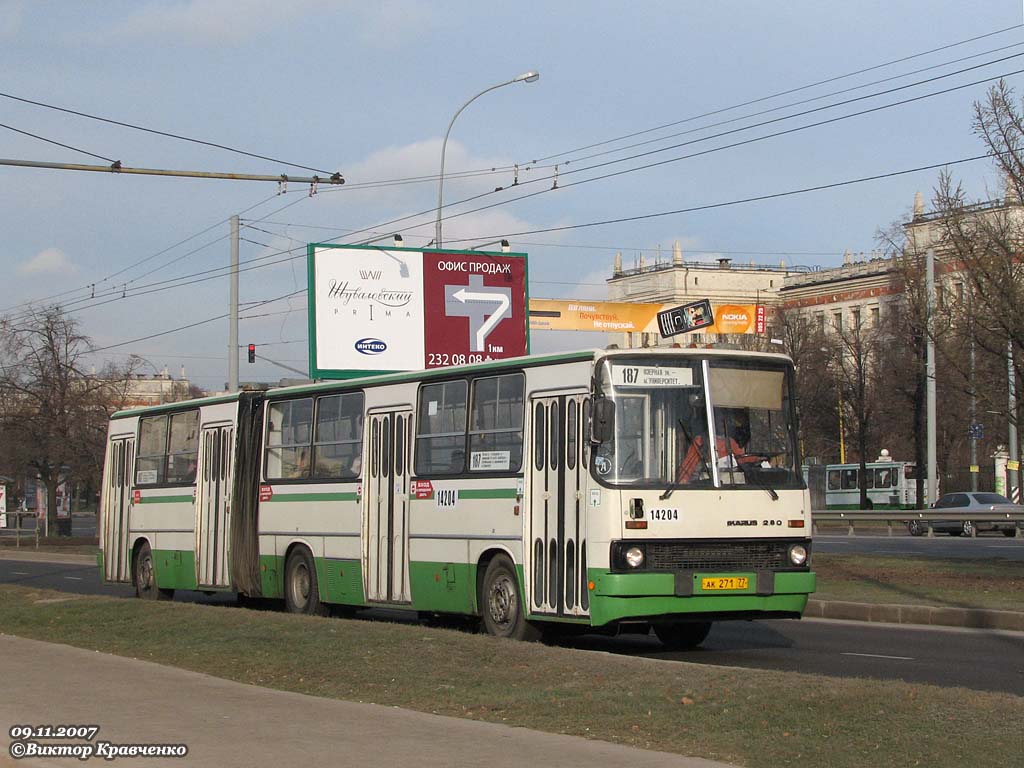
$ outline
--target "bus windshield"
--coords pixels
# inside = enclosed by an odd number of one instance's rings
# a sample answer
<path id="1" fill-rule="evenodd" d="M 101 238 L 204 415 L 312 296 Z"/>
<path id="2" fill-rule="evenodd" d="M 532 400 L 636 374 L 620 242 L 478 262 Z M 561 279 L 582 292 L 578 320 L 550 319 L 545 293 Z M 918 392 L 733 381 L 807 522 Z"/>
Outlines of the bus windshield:
<path id="1" fill-rule="evenodd" d="M 801 487 L 797 467 L 796 443 L 787 369 L 779 364 L 757 361 L 672 359 L 663 357 L 642 359 L 609 358 L 599 370 L 599 394 L 614 401 L 614 433 L 593 452 L 593 474 L 603 483 L 615 486 L 735 487 L 753 485 L 765 487 Z"/>

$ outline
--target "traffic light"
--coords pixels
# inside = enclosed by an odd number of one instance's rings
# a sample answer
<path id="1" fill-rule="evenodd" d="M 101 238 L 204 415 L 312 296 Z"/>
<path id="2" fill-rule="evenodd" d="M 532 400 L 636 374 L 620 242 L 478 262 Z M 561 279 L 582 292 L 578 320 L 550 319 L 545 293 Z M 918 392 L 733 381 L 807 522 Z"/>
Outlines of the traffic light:
<path id="1" fill-rule="evenodd" d="M 256 354 L 255 356 L 256 345 L 251 343 L 248 346 L 248 363 L 255 363 Z"/>

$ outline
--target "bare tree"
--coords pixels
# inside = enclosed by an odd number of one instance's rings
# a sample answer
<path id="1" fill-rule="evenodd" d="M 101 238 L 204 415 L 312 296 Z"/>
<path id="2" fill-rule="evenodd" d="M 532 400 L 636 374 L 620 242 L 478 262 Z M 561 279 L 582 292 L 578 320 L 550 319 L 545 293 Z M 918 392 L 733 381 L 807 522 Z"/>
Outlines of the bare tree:
<path id="1" fill-rule="evenodd" d="M 849 425 L 860 467 L 859 478 L 860 508 L 868 508 L 866 469 L 869 451 L 868 446 L 874 442 L 874 419 L 880 395 L 879 389 L 880 369 L 878 355 L 879 328 L 866 322 L 859 310 L 854 310 L 849 325 L 836 327 L 829 338 L 834 350 L 833 358 L 844 415 L 850 414 L 845 420 Z"/>
<path id="2" fill-rule="evenodd" d="M 1014 92 L 1003 80 L 988 91 L 984 100 L 974 104 L 973 129 L 991 155 L 1002 176 L 1005 190 L 1003 198 L 977 203 L 970 203 L 962 186 L 948 173 L 941 174 L 933 199 L 935 233 L 932 239 L 961 272 L 968 283 L 967 301 L 960 305 L 961 326 L 970 323 L 974 341 L 984 353 L 1006 360 L 1008 343 L 1012 349 L 1017 379 L 1024 373 L 1024 361 L 1019 353 L 1024 347 L 1024 262 L 1021 257 L 1024 244 L 1024 208 L 1020 205 L 1024 192 L 1024 113 L 1016 103 Z"/>
<path id="3" fill-rule="evenodd" d="M 1 457 L 11 475 L 22 475 L 26 472 L 38 477 L 47 489 L 47 523 L 49 532 L 57 532 L 57 489 L 61 484 L 74 479 L 87 481 L 97 488 L 103 460 L 106 425 L 110 412 L 123 402 L 123 389 L 118 393 L 118 383 L 128 379 L 123 372 L 105 371 L 101 377 L 84 372 L 83 358 L 90 350 L 90 340 L 79 331 L 78 322 L 57 306 L 25 310 L 16 316 L 0 319 L 0 429 L 6 454 Z"/>
<path id="4" fill-rule="evenodd" d="M 773 333 L 781 337 L 785 349 L 793 360 L 796 372 L 796 391 L 801 433 L 801 452 L 806 456 L 814 456 L 826 461 L 831 458 L 838 460 L 839 432 L 838 404 L 840 399 L 835 372 L 830 366 L 831 348 L 825 332 L 809 318 L 798 311 L 779 310 L 775 313 Z"/>

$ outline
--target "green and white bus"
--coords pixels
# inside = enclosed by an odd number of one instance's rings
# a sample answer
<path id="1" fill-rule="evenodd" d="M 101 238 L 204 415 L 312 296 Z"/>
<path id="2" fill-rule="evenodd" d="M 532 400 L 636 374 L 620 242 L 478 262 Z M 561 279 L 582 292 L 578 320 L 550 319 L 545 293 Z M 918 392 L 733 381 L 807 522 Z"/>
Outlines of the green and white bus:
<path id="1" fill-rule="evenodd" d="M 100 565 L 105 582 L 132 582 L 141 597 L 170 598 L 175 590 L 221 591 L 282 600 L 289 611 L 312 614 L 375 607 L 477 617 L 491 634 L 523 639 L 547 630 L 650 631 L 672 647 L 690 647 L 704 641 L 713 620 L 800 617 L 813 587 L 809 496 L 799 471 L 791 361 L 783 355 L 720 350 L 665 349 L 584 351 L 235 394 L 115 413 L 110 422 L 101 506 Z"/>
<path id="2" fill-rule="evenodd" d="M 864 477 L 867 493 L 867 509 L 889 510 L 896 509 L 916 509 L 917 494 L 916 489 L 917 472 L 915 463 L 892 460 L 884 450 L 878 460 L 866 463 Z M 828 510 L 855 510 L 861 508 L 860 493 L 860 464 L 830 464 L 825 467 L 825 503 Z"/>

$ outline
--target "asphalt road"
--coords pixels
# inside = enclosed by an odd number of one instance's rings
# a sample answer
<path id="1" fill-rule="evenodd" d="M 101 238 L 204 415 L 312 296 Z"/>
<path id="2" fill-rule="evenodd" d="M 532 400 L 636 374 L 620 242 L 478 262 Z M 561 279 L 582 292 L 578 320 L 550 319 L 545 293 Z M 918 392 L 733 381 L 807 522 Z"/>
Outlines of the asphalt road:
<path id="1" fill-rule="evenodd" d="M 808 619 L 798 621 L 726 622 L 716 624 L 702 648 L 682 653 L 665 651 L 653 636 L 625 635 L 613 638 L 591 635 L 562 642 L 565 646 L 662 659 L 737 667 L 804 672 L 840 677 L 865 677 L 1024 694 L 1024 633 L 876 624 Z M 133 589 L 126 585 L 103 585 L 94 566 L 49 563 L 0 559 L 0 583 L 18 584 L 75 593 L 131 597 Z M 179 592 L 175 599 L 207 603 L 234 603 L 233 597 Z M 397 614 L 370 611 L 360 615 L 369 618 L 397 618 Z"/>

